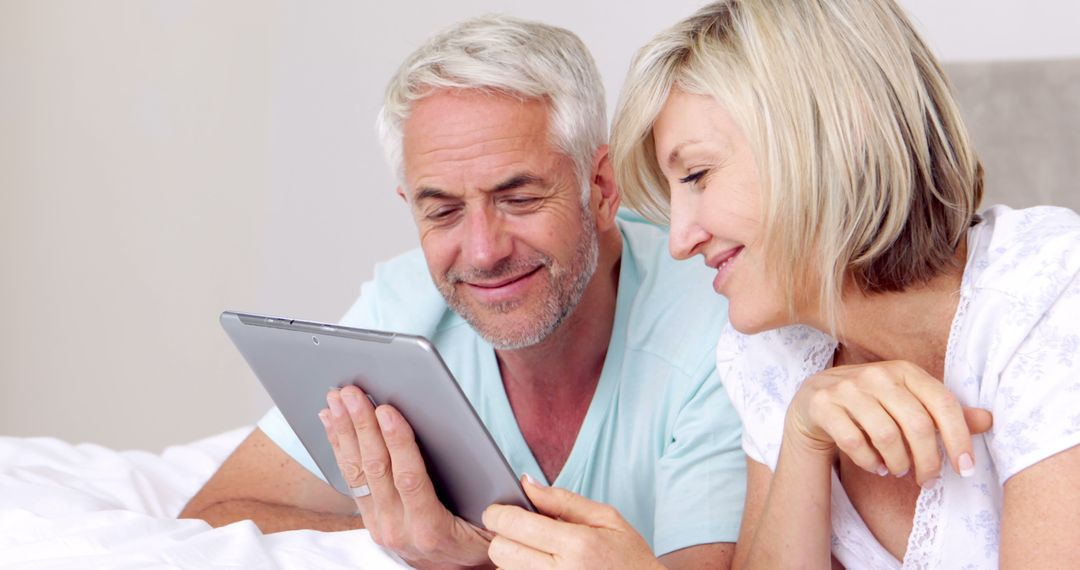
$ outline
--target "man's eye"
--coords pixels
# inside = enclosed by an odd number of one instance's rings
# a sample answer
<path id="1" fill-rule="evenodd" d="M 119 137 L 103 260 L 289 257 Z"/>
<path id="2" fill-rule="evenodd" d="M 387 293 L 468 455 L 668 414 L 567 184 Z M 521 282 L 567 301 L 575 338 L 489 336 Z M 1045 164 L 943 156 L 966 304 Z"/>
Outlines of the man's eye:
<path id="1" fill-rule="evenodd" d="M 533 205 L 539 200 L 539 198 L 531 197 L 513 197 L 504 199 L 503 203 L 513 207 L 525 207 Z"/>
<path id="2" fill-rule="evenodd" d="M 454 207 L 445 207 L 436 209 L 428 213 L 426 217 L 430 220 L 437 221 L 442 221 L 448 219 L 458 211 L 458 208 Z"/>

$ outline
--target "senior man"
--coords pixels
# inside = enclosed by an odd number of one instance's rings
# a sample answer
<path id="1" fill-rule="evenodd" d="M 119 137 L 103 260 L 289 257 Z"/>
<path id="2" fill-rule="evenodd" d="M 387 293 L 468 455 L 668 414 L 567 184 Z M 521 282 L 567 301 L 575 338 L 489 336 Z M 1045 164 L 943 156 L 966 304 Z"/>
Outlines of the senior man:
<path id="1" fill-rule="evenodd" d="M 466 21 L 429 40 L 406 60 L 389 85 L 378 123 L 382 141 L 419 231 L 421 248 L 379 265 L 342 324 L 424 335 L 433 341 L 515 472 L 616 507 L 670 567 L 729 564 L 741 514 L 745 482 L 738 421 L 714 371 L 714 345 L 726 318 L 726 303 L 709 289 L 701 265 L 674 262 L 667 253 L 665 232 L 619 209 L 620 197 L 608 158 L 603 88 L 592 58 L 575 34 L 542 24 L 495 16 Z M 266 532 L 301 528 L 333 530 L 367 527 L 374 538 L 416 566 L 487 564 L 488 534 L 449 513 L 436 498 L 406 420 L 389 405 L 376 410 L 353 388 L 329 394 L 328 430 L 349 436 L 356 452 L 338 461 L 358 463 L 352 486 L 367 485 L 373 495 L 354 500 L 340 495 L 320 478 L 318 470 L 276 410 L 269 413 L 182 512 L 181 517 L 201 518 L 218 525 L 251 518 Z"/>

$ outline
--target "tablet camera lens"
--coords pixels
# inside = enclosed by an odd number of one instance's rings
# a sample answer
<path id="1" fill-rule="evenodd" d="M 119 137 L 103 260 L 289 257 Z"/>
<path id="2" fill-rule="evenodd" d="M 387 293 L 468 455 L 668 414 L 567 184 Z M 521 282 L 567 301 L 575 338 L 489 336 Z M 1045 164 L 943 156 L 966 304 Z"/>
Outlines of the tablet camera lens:
<path id="1" fill-rule="evenodd" d="M 319 341 L 318 337 L 314 336 L 312 338 L 313 344 L 318 345 L 319 345 Z"/>

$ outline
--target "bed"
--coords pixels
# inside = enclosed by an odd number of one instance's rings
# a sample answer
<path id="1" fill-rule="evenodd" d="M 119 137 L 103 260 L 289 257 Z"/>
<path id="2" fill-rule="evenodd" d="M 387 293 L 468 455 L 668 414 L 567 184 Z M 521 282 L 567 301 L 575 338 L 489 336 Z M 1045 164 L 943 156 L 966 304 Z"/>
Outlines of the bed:
<path id="1" fill-rule="evenodd" d="M 34 569 L 39 568 L 344 568 L 389 569 L 408 568 L 373 542 L 365 530 L 341 532 L 294 531 L 265 535 L 249 520 L 214 529 L 201 520 L 176 520 L 175 515 L 251 429 L 243 428 L 185 445 L 169 447 L 161 455 L 140 451 L 116 451 L 92 444 L 75 445 L 52 438 L 24 438 L 0 437 L 0 568 Z"/>

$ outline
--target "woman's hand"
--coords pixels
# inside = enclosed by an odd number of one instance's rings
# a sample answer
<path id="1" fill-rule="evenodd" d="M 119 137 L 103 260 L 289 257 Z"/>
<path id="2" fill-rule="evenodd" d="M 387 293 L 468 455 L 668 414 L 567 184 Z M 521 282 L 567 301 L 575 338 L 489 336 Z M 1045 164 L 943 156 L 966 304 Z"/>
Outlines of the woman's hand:
<path id="1" fill-rule="evenodd" d="M 534 514 L 515 506 L 493 505 L 486 510 L 483 516 L 485 526 L 496 534 L 488 550 L 489 557 L 498 567 L 507 569 L 648 568 L 662 568 L 659 561 L 653 556 L 647 543 L 613 507 L 592 501 L 563 489 L 541 486 L 526 476 L 522 484 L 531 501 L 542 514 Z"/>
<path id="2" fill-rule="evenodd" d="M 784 436 L 813 450 L 831 454 L 838 448 L 863 469 L 883 476 L 890 473 L 901 477 L 914 468 L 917 483 L 926 487 L 940 476 L 941 462 L 938 445 L 938 433 L 954 470 L 965 477 L 973 473 L 975 460 L 971 436 L 989 430 L 993 417 L 986 410 L 962 407 L 954 395 L 938 380 L 914 364 L 904 361 L 889 361 L 867 364 L 835 367 L 814 375 L 803 383 L 788 409 Z"/>

